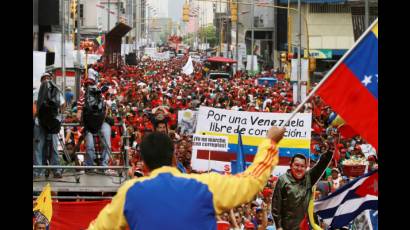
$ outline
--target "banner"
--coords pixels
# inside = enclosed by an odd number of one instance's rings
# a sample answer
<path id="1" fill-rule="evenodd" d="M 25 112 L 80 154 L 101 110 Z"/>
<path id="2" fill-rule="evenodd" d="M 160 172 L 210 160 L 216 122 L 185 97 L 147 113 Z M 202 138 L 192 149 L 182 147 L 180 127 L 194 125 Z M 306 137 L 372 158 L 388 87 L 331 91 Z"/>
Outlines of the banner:
<path id="1" fill-rule="evenodd" d="M 178 111 L 178 127 L 180 130 L 180 132 L 181 134 L 190 135 L 194 133 L 196 128 L 198 111 L 194 111 L 187 109 L 189 110 L 182 110 Z"/>
<path id="2" fill-rule="evenodd" d="M 68 230 L 77 229 L 88 229 L 89 223 L 97 217 L 99 213 L 111 200 L 103 200 L 101 201 L 94 201 L 72 202 L 53 202 L 53 218 L 51 222 L 50 229 Z"/>
<path id="3" fill-rule="evenodd" d="M 283 113 L 270 113 L 227 110 L 201 106 L 198 112 L 198 119 L 195 134 L 218 136 L 224 136 L 228 138 L 228 152 L 212 151 L 211 156 L 211 168 L 218 171 L 226 171 L 226 167 L 230 167 L 230 161 L 235 160 L 238 147 L 238 132 L 242 133 L 243 148 L 247 162 L 252 162 L 255 154 L 257 153 L 257 148 L 259 144 L 266 136 L 269 129 L 273 126 L 281 126 L 289 118 L 291 114 Z M 298 113 L 286 126 L 286 131 L 284 139 L 279 143 L 279 153 L 280 159 L 279 164 L 285 166 L 289 165 L 289 161 L 292 156 L 297 153 L 301 153 L 310 158 L 311 121 L 312 115 L 309 113 Z M 191 162 L 193 169 L 202 171 L 207 169 L 208 165 L 208 152 L 193 149 Z M 285 172 L 287 168 L 281 168 L 281 173 Z"/>

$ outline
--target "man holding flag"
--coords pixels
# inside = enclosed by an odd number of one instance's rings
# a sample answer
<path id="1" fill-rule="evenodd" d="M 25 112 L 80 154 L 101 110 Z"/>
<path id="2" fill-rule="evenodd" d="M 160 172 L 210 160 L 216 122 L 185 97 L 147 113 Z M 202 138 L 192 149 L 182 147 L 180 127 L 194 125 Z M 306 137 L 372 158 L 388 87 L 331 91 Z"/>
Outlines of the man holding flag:
<path id="1" fill-rule="evenodd" d="M 312 195 L 312 189 L 323 174 L 325 170 L 332 158 L 333 152 L 329 150 L 328 144 L 325 144 L 327 148 L 325 152 L 320 158 L 319 162 L 310 170 L 306 171 L 307 165 L 307 160 L 305 156 L 301 154 L 297 154 L 292 157 L 289 170 L 284 174 L 279 177 L 272 198 L 272 214 L 277 230 L 299 230 L 301 222 L 305 218 L 310 200 Z"/>
<path id="2" fill-rule="evenodd" d="M 378 146 L 378 18 L 372 24 L 363 34 L 354 45 L 338 62 L 295 110 L 289 120 L 291 120 L 294 116 L 314 94 L 320 96 L 346 123 L 351 129 L 362 137 L 377 150 Z M 325 222 L 334 227 L 340 227 L 352 220 L 365 209 L 377 209 L 378 183 L 378 173 L 371 173 L 341 188 L 330 196 L 317 203 L 315 209 Z M 291 170 L 279 180 L 275 190 L 272 211 L 278 229 L 299 229 L 298 221 L 302 219 L 307 209 L 313 186 L 317 181 L 310 178 L 305 179 L 303 164 L 292 166 L 294 159 L 292 158 Z M 293 205 L 283 205 L 279 202 L 289 203 Z M 302 190 L 292 189 L 292 185 Z M 357 186 L 364 188 L 356 191 Z M 340 209 L 336 208 L 345 205 Z"/>

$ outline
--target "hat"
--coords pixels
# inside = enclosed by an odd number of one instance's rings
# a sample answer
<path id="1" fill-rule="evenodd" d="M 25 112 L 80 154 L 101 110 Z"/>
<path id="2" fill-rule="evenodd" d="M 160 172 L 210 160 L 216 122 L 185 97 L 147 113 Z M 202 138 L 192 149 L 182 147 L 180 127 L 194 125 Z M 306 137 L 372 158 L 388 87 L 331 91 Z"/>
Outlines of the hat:
<path id="1" fill-rule="evenodd" d="M 177 96 L 177 100 L 181 100 L 183 98 L 181 96 Z"/>
<path id="2" fill-rule="evenodd" d="M 245 228 L 255 228 L 254 224 L 250 221 L 248 220 L 247 220 L 244 225 Z"/>
<path id="3" fill-rule="evenodd" d="M 44 73 L 43 73 L 40 79 L 41 80 L 43 80 L 44 77 L 52 77 L 50 73 L 46 72 Z"/>

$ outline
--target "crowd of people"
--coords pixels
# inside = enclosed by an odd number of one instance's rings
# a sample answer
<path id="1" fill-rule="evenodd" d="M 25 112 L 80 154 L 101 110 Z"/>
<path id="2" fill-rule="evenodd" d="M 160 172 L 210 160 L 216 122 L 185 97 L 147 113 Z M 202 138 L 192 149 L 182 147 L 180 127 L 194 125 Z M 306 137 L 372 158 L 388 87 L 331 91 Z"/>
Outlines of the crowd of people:
<path id="1" fill-rule="evenodd" d="M 255 76 L 249 76 L 246 72 L 240 71 L 235 72 L 231 79 L 222 79 L 210 80 L 204 75 L 202 62 L 194 62 L 194 72 L 190 77 L 180 72 L 189 57 L 173 58 L 168 61 L 155 61 L 145 56 L 136 66 L 123 65 L 119 67 L 98 62 L 91 66 L 91 73 L 95 79 L 95 83 L 102 91 L 108 108 L 107 116 L 113 120 L 115 124 L 124 123 L 127 130 L 123 130 L 121 126 L 112 125 L 110 142 L 112 157 L 106 165 L 114 165 L 129 164 L 131 168 L 128 173 L 130 177 L 139 177 L 148 173 L 141 160 L 139 149 L 143 136 L 154 131 L 158 131 L 168 134 L 173 142 L 179 170 L 186 173 L 196 172 L 191 168 L 192 136 L 180 132 L 178 128 L 178 111 L 188 109 L 197 110 L 200 105 L 231 110 L 261 112 L 291 113 L 298 105 L 293 103 L 292 86 L 288 80 L 280 77 L 273 87 L 256 84 L 256 79 L 262 76 L 271 76 L 276 71 L 268 69 Z M 352 159 L 361 159 L 368 164 L 367 170 L 377 169 L 377 159 L 374 155 L 367 157 L 363 153 L 360 146 L 367 143 L 359 136 L 349 137 L 343 137 L 337 128 L 331 125 L 331 118 L 336 114 L 319 97 L 315 97 L 299 112 L 312 112 L 312 139 L 310 168 L 314 165 L 320 156 L 329 149 L 337 154 L 326 169 L 317 186 L 315 198 L 319 199 L 335 191 L 354 177 L 344 174 L 343 165 L 344 161 Z M 231 229 L 275 229 L 274 221 L 271 213 L 272 195 L 278 178 L 272 176 L 263 191 L 258 194 L 253 201 L 235 208 L 218 216 L 218 221 L 227 223 Z M 67 126 L 65 132 L 66 146 L 74 151 L 87 152 L 83 130 L 81 126 Z M 77 115 L 81 105 L 78 100 L 73 102 L 71 93 L 66 101 L 69 102 L 65 116 L 65 123 L 73 123 L 81 121 Z M 129 144 L 129 162 L 124 162 L 120 155 L 112 154 L 119 151 Z M 131 135 L 128 144 L 120 137 L 126 132 Z M 86 80 L 82 78 L 82 85 Z"/>

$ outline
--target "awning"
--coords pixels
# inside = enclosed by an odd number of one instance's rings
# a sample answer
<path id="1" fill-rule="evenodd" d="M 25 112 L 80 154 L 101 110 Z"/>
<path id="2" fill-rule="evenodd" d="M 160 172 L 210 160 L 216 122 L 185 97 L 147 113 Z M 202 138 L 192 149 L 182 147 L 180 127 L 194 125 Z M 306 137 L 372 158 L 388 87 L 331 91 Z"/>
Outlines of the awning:
<path id="1" fill-rule="evenodd" d="M 214 62 L 230 63 L 235 63 L 238 61 L 229 58 L 219 57 L 211 57 L 209 58 L 205 61 Z"/>

